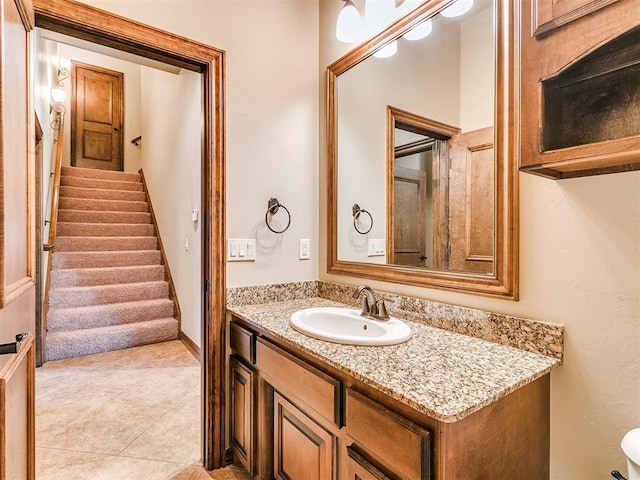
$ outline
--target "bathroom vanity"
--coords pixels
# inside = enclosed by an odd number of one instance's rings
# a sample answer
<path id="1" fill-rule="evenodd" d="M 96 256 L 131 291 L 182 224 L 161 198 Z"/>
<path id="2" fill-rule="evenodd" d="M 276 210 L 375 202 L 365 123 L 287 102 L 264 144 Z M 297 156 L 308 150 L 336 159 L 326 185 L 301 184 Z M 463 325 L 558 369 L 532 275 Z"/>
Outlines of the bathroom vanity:
<path id="1" fill-rule="evenodd" d="M 334 301 L 318 297 L 261 304 L 230 307 L 229 346 L 230 437 L 234 457 L 257 479 L 323 480 L 334 479 L 367 480 L 395 479 L 418 480 L 507 479 L 543 479 L 549 477 L 549 374 L 560 360 L 409 321 L 413 336 L 406 343 L 383 347 L 342 345 L 315 339 L 297 332 L 288 323 L 292 313 L 310 307 L 345 306 Z"/>

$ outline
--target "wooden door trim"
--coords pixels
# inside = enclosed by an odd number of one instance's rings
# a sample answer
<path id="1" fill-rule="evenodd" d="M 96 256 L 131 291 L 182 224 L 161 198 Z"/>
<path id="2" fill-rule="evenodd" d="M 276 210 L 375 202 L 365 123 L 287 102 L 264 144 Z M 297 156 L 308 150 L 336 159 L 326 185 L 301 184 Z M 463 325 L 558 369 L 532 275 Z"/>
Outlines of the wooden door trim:
<path id="1" fill-rule="evenodd" d="M 203 169 L 202 183 L 203 239 L 203 337 L 202 353 L 204 413 L 203 450 L 204 465 L 208 470 L 223 465 L 225 448 L 224 433 L 224 386 L 225 304 L 225 270 L 224 255 L 225 221 L 224 201 L 225 191 L 224 177 L 225 169 L 225 52 L 219 49 L 71 0 L 34 0 L 36 25 L 40 27 L 201 73 L 203 93 L 203 136 L 202 147 Z"/>
<path id="2" fill-rule="evenodd" d="M 72 90 L 70 102 L 71 110 L 70 141 L 71 141 L 70 158 L 70 162 L 72 166 L 76 166 L 77 161 L 75 148 L 77 128 L 76 122 L 77 118 L 77 69 L 78 67 L 119 78 L 120 84 L 119 107 L 120 114 L 118 119 L 120 131 L 118 150 L 119 159 L 118 164 L 118 171 L 124 171 L 124 97 L 124 73 L 98 66 L 72 60 L 71 65 L 72 70 L 71 77 L 71 84 Z"/>

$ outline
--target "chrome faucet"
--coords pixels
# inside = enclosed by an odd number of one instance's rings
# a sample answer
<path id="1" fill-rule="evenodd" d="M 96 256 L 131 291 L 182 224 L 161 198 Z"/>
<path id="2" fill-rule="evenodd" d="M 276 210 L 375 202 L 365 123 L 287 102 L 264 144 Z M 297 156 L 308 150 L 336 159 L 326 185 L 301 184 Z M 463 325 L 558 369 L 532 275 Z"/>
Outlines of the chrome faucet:
<path id="1" fill-rule="evenodd" d="M 360 315 L 382 321 L 388 320 L 389 318 L 384 301 L 384 299 L 376 300 L 374 291 L 368 285 L 359 285 L 351 297 L 357 299 L 364 293 L 362 297 L 362 311 Z"/>

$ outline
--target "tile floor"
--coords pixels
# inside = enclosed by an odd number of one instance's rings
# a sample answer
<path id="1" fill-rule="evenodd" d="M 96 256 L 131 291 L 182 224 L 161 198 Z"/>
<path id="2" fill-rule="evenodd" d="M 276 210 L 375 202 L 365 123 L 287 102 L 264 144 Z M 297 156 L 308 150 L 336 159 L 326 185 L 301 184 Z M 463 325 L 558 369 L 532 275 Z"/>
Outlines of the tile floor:
<path id="1" fill-rule="evenodd" d="M 36 450 L 37 480 L 208 480 L 249 480 L 246 472 L 233 466 L 210 473 L 201 467 L 200 427 L 200 365 L 180 341 L 164 343 L 51 362 L 36 370 Z"/>

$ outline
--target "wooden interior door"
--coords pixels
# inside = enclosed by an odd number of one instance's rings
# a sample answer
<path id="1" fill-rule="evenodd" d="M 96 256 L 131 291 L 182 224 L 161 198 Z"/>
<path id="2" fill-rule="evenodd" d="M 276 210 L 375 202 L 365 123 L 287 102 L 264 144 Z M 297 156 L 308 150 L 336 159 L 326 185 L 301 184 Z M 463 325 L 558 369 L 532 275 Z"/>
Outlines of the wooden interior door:
<path id="1" fill-rule="evenodd" d="M 422 267 L 426 266 L 427 254 L 426 240 L 427 234 L 426 228 L 427 202 L 427 176 L 425 171 L 396 166 L 394 171 L 393 240 L 392 257 L 389 259 L 390 263 L 401 265 L 418 266 Z"/>
<path id="2" fill-rule="evenodd" d="M 76 167 L 123 171 L 123 114 L 124 110 L 123 87 L 123 73 L 77 62 L 72 62 L 72 75 L 71 130 L 71 164 Z"/>
<path id="3" fill-rule="evenodd" d="M 0 329 L 0 480 L 31 480 L 35 478 L 35 398 L 34 384 L 35 362 L 34 334 L 35 328 L 35 186 L 34 150 L 32 144 L 35 138 L 33 116 L 29 99 L 29 36 L 34 24 L 34 17 L 30 0 L 0 0 L 2 12 L 0 27 L 0 47 L 3 53 L 0 68 Z"/>
<path id="4" fill-rule="evenodd" d="M 482 129 L 455 135 L 449 140 L 450 170 L 449 189 L 449 270 L 492 273 L 494 254 L 494 167 L 493 126 Z"/>

